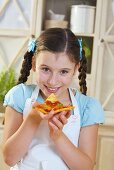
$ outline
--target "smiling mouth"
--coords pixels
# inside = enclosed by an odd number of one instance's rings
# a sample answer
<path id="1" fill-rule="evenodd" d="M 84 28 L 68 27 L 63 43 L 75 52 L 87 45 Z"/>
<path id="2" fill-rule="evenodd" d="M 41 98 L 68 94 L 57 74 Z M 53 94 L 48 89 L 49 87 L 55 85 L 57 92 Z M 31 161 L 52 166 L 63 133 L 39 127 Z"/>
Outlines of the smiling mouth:
<path id="1" fill-rule="evenodd" d="M 56 93 L 60 88 L 61 87 L 56 87 L 54 88 L 45 86 L 48 92 L 51 93 Z"/>

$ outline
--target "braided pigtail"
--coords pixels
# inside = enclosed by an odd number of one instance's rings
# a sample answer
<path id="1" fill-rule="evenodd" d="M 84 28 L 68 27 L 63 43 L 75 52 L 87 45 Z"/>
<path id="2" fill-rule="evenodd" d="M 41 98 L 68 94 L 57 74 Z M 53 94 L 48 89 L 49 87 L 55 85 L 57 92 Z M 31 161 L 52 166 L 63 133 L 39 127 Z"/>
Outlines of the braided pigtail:
<path id="1" fill-rule="evenodd" d="M 22 67 L 20 72 L 20 76 L 18 80 L 17 84 L 24 83 L 27 81 L 29 74 L 30 76 L 30 71 L 32 67 L 32 58 L 34 55 L 34 53 L 36 49 L 36 42 L 33 36 L 31 38 L 33 39 L 30 39 L 28 45 L 28 49 L 24 56 L 24 60 L 22 64 Z"/>
<path id="2" fill-rule="evenodd" d="M 87 89 L 86 83 L 86 79 L 87 65 L 87 60 L 86 59 L 84 50 L 82 50 L 82 59 L 80 61 L 80 67 L 78 71 L 79 71 L 79 77 L 78 75 L 79 80 L 80 90 L 82 93 L 82 94 L 86 95 Z"/>
<path id="3" fill-rule="evenodd" d="M 33 52 L 29 52 L 27 51 L 24 56 L 24 60 L 22 64 L 22 68 L 21 69 L 19 78 L 17 84 L 24 83 L 27 81 L 29 74 L 30 76 L 30 71 L 32 67 L 32 62 Z"/>

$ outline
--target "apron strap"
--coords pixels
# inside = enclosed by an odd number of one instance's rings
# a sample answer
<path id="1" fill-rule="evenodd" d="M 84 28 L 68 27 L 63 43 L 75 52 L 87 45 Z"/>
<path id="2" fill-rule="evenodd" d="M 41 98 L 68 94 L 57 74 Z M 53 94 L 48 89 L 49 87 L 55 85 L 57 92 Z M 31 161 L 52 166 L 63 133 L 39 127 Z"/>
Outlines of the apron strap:
<path id="1" fill-rule="evenodd" d="M 28 97 L 25 103 L 25 106 L 23 112 L 23 114 L 25 117 L 32 108 L 32 103 L 36 101 L 39 93 L 39 89 L 38 86 L 36 86 L 32 93 L 31 97 L 29 99 Z"/>
<path id="2" fill-rule="evenodd" d="M 32 101 L 36 101 L 37 98 L 39 93 L 39 89 L 37 85 L 32 93 L 31 97 L 30 97 Z"/>
<path id="3" fill-rule="evenodd" d="M 73 106 L 75 106 L 74 111 L 74 115 L 77 114 L 77 111 L 80 116 L 79 112 L 79 109 L 76 97 L 74 95 L 71 89 L 69 88 L 70 97 L 72 102 Z"/>

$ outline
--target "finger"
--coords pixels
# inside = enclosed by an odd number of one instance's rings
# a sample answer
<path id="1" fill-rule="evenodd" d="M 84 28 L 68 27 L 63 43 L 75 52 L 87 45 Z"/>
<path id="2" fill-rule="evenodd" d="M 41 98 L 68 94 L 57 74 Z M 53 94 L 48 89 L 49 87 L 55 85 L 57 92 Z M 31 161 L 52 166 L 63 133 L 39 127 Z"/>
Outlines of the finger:
<path id="1" fill-rule="evenodd" d="M 39 114 L 42 119 L 44 119 L 48 120 L 49 119 L 49 115 L 48 114 L 44 114 L 43 112 L 36 110 L 38 114 Z"/>
<path id="2" fill-rule="evenodd" d="M 49 123 L 48 123 L 51 128 L 55 131 L 57 131 L 59 129 L 53 122 L 49 121 Z"/>
<path id="3" fill-rule="evenodd" d="M 47 114 L 45 114 L 41 112 L 40 113 L 42 117 L 42 118 L 47 120 L 52 118 L 55 113 L 54 114 L 54 110 L 52 110 Z"/>
<path id="4" fill-rule="evenodd" d="M 62 122 L 55 117 L 53 117 L 52 120 L 56 126 L 60 129 L 63 129 L 63 125 Z"/>
<path id="5" fill-rule="evenodd" d="M 33 108 L 39 105 L 39 103 L 38 102 L 34 102 L 32 105 Z"/>
<path id="6" fill-rule="evenodd" d="M 48 115 L 47 115 L 49 119 L 53 117 L 55 113 L 54 110 L 51 110 Z"/>
<path id="7" fill-rule="evenodd" d="M 66 115 L 68 111 L 62 111 L 61 114 Z"/>
<path id="8" fill-rule="evenodd" d="M 68 121 L 66 117 L 63 115 L 61 115 L 60 117 L 60 121 L 63 122 L 61 123 L 65 125 Z"/>
<path id="9" fill-rule="evenodd" d="M 53 116 L 56 117 L 59 121 L 60 119 L 61 121 L 60 116 L 63 115 L 68 119 L 70 117 L 71 113 L 68 111 L 65 111 L 58 113 L 55 115 Z"/>
<path id="10" fill-rule="evenodd" d="M 71 111 L 68 111 L 66 115 L 67 120 L 71 115 Z"/>
<path id="11" fill-rule="evenodd" d="M 45 114 L 39 111 L 37 112 L 39 113 L 41 118 L 44 119 L 45 119 L 46 115 L 43 115 Z"/>
<path id="12" fill-rule="evenodd" d="M 53 117 L 56 117 L 58 120 L 60 118 L 61 112 L 53 115 L 55 116 Z"/>
<path id="13" fill-rule="evenodd" d="M 62 112 L 62 113 L 65 117 L 69 118 L 71 114 L 71 111 L 64 111 L 66 112 Z"/>
<path id="14" fill-rule="evenodd" d="M 49 115 L 45 115 L 44 113 L 40 112 L 39 113 L 42 119 L 48 120 L 50 118 Z"/>

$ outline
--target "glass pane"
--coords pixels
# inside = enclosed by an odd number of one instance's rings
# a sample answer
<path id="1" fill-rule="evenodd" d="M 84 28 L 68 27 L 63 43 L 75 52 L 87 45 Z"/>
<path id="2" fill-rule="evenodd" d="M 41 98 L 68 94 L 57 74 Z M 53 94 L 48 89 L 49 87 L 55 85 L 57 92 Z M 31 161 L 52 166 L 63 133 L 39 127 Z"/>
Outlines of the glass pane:
<path id="1" fill-rule="evenodd" d="M 22 28 L 26 29 L 30 26 L 30 22 L 32 13 L 32 7 L 33 1 L 31 0 L 29 0 L 29 3 L 28 0 L 22 0 L 24 1 L 18 0 L 16 1 L 9 1 L 9 2 L 4 8 L 2 11 L 1 15 L 0 16 L 0 28 L 13 29 L 17 28 L 18 29 L 22 29 Z M 0 2 L 0 7 L 2 7 L 3 3 L 3 2 L 4 1 Z"/>
<path id="2" fill-rule="evenodd" d="M 0 5 L 1 7 L 4 3 L 4 0 L 0 0 Z"/>
<path id="3" fill-rule="evenodd" d="M 14 60 L 17 55 L 18 57 L 18 58 L 15 63 L 14 63 L 12 67 L 15 68 L 15 69 L 18 75 L 20 70 L 20 69 L 23 56 L 24 52 L 25 54 L 26 49 L 24 48 L 27 48 L 23 46 L 23 45 L 25 41 L 25 39 L 23 38 L 19 38 L 15 37 L 17 38 L 7 37 L 0 37 L 0 64 L 1 62 L 0 67 L 0 71 L 2 71 L 2 69 L 7 69 L 10 64 Z"/>
<path id="4" fill-rule="evenodd" d="M 107 30 L 111 28 L 113 29 L 111 29 L 109 34 L 112 34 L 110 35 L 114 34 L 114 0 L 110 0 L 106 2 L 108 3 L 107 7 L 107 9 L 106 13 L 107 11 L 106 25 L 106 30 Z M 110 16 L 110 17 L 109 18 L 109 16 Z M 111 25 L 112 25 L 112 26 L 111 27 Z"/>

